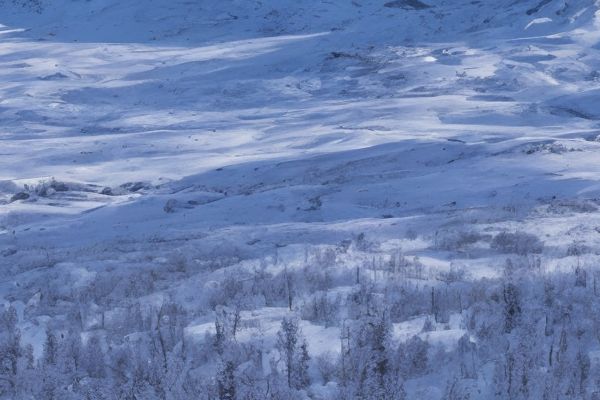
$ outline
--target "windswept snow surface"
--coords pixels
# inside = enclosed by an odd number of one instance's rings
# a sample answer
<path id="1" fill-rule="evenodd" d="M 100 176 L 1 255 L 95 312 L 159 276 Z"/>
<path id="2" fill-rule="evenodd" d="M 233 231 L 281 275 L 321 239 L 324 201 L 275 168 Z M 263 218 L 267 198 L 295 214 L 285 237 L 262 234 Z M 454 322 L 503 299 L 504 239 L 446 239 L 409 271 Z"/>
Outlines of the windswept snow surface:
<path id="1" fill-rule="evenodd" d="M 598 250 L 600 243 L 600 8 L 598 1 L 462 0 L 393 1 L 247 0 L 43 1 L 29 8 L 28 2 L 0 0 L 0 302 L 25 306 L 43 283 L 62 285 L 66 294 L 111 271 L 152 269 L 181 262 L 201 266 L 208 259 L 235 259 L 235 268 L 250 270 L 262 264 L 273 270 L 301 268 L 308 248 L 333 246 L 361 235 L 378 244 L 374 253 L 387 255 L 396 249 L 419 259 L 431 276 L 461 266 L 471 278 L 499 277 L 507 255 L 490 247 L 490 238 L 502 231 L 531 233 L 543 241 L 542 262 L 548 270 L 571 270 L 575 259 L 566 252 L 573 243 Z M 169 296 L 193 307 L 222 279 L 224 268 L 158 284 L 141 300 L 152 305 Z M 408 321 L 393 325 L 397 341 L 416 334 L 450 348 L 465 331 L 454 315 L 449 330 L 423 334 Z M 246 329 L 244 338 L 256 332 L 271 339 L 287 309 L 283 308 L 245 311 L 241 320 L 264 319 L 264 327 Z M 325 352 L 328 339 L 339 353 L 339 329 L 302 322 L 318 355 Z M 41 355 L 47 318 L 22 319 L 23 338 Z M 213 320 L 199 317 L 184 331 L 199 340 L 214 329 Z M 357 249 L 354 254 L 337 256 L 350 269 L 373 257 Z M 464 249 L 447 244 L 463 232 L 475 232 L 480 235 Z M 600 260 L 593 251 L 584 260 L 590 265 Z"/>

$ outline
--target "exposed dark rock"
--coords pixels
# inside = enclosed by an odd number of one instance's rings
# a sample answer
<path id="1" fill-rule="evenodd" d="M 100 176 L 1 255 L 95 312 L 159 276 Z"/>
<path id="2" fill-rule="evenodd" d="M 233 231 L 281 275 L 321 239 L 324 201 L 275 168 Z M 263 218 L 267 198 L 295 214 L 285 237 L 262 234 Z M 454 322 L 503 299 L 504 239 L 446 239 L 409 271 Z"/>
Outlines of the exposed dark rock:
<path id="1" fill-rule="evenodd" d="M 15 194 L 11 197 L 10 202 L 13 202 L 21 200 L 26 200 L 30 198 L 30 196 L 28 193 L 24 192 L 20 192 Z"/>
<path id="2" fill-rule="evenodd" d="M 400 8 L 408 10 L 421 10 L 431 8 L 431 6 L 418 0 L 394 0 L 396 1 L 391 1 L 384 4 L 385 7 L 392 8 Z"/>

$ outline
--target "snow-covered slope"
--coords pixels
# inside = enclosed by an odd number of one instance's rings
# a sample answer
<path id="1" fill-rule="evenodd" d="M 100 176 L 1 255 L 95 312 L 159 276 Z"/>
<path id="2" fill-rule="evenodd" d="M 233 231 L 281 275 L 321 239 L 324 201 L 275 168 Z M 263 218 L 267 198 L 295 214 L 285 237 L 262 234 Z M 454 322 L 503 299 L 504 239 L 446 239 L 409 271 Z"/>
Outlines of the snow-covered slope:
<path id="1" fill-rule="evenodd" d="M 189 223 L 226 225 L 232 223 L 331 221 L 412 213 L 415 208 L 438 208 L 455 201 L 457 208 L 502 205 L 507 199 L 488 201 L 490 192 L 515 198 L 513 185 L 522 180 L 520 193 L 535 192 L 539 197 L 576 195 L 580 190 L 594 196 L 594 183 L 580 178 L 580 174 L 594 174 L 597 67 L 595 5 L 591 2 L 555 2 L 536 8 L 534 2 L 430 2 L 428 8 L 413 9 L 412 2 L 201 2 L 63 2 L 43 4 L 39 14 L 25 8 L 5 7 L 7 28 L 2 45 L 3 123 L 2 192 L 7 203 L 14 194 L 53 179 L 65 183 L 68 190 L 4 205 L 3 210 L 6 231 L 32 221 L 37 226 L 44 215 L 75 214 L 66 221 L 93 222 L 99 213 L 78 214 L 105 205 L 117 223 L 134 208 L 145 203 L 192 197 L 224 198 L 210 205 L 183 210 Z M 583 151 L 572 154 L 580 163 L 568 163 L 569 154 L 556 157 L 543 151 L 527 154 L 526 148 L 554 145 Z M 322 196 L 322 210 L 304 211 L 303 203 Z M 181 229 L 179 212 L 161 217 Z M 433 199 L 430 194 L 440 183 L 448 187 Z M 97 242 L 95 235 L 76 235 Z M 413 184 L 422 190 L 405 190 Z"/>
<path id="2" fill-rule="evenodd" d="M 378 245 L 339 261 L 349 268 L 401 248 L 404 255 L 415 256 L 435 275 L 460 265 L 474 278 L 499 276 L 507 255 L 489 243 L 500 232 L 527 232 L 544 241 L 542 257 L 547 270 L 568 270 L 575 263 L 568 250 L 574 244 L 590 249 L 600 247 L 600 121 L 600 3 L 593 0 L 396 0 L 316 1 L 52 0 L 0 0 L 0 301 L 27 304 L 45 279 L 84 288 L 98 275 L 116 270 L 138 271 L 176 264 L 201 265 L 208 260 L 227 259 L 226 266 L 247 270 L 267 263 L 278 273 L 282 257 L 291 265 L 301 265 L 307 251 L 365 237 Z M 207 296 L 206 282 L 221 282 L 223 270 L 191 277 L 170 276 L 143 299 L 150 304 L 170 295 L 192 308 Z M 37 318 L 36 323 L 22 321 L 37 354 L 42 354 L 39 330 L 49 320 Z M 201 315 L 185 331 L 202 336 L 213 321 Z M 338 330 L 303 326 L 323 342 L 340 335 Z M 453 344 L 465 332 L 454 322 L 447 339 Z M 286 310 L 267 310 L 270 320 L 279 321 Z M 594 250 L 583 257 L 591 265 L 599 260 Z"/>

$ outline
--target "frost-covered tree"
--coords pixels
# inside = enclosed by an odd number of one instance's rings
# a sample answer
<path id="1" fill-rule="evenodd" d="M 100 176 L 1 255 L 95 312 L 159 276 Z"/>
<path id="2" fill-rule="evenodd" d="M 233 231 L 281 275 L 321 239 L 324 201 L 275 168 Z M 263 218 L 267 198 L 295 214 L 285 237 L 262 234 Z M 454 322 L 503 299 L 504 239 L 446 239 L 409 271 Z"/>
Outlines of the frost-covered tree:
<path id="1" fill-rule="evenodd" d="M 49 327 L 46 330 L 46 338 L 43 349 L 43 356 L 42 361 L 44 366 L 48 368 L 52 368 L 56 365 L 58 354 L 58 341 L 53 331 Z"/>
<path id="2" fill-rule="evenodd" d="M 277 341 L 276 346 L 280 355 L 288 387 L 298 389 L 304 387 L 308 384 L 306 370 L 308 366 L 308 354 L 305 341 L 302 335 L 298 320 L 299 319 L 286 317 L 282 320 L 280 329 L 277 334 Z"/>
<path id="3" fill-rule="evenodd" d="M 106 377 L 105 360 L 101 342 L 99 336 L 93 335 L 88 339 L 84 349 L 84 356 L 85 368 L 88 376 L 97 379 L 101 379 Z"/>
<path id="4" fill-rule="evenodd" d="M 504 312 L 504 329 L 506 333 L 510 333 L 516 326 L 519 322 L 520 317 L 521 313 L 520 296 L 519 289 L 514 283 L 510 282 L 505 282 L 503 290 Z"/>
<path id="5" fill-rule="evenodd" d="M 342 340 L 342 361 L 343 375 L 345 376 L 343 393 L 345 398 L 389 400 L 404 398 L 405 394 L 399 369 L 392 357 L 394 353 L 391 341 L 391 324 L 386 312 L 373 315 L 365 314 L 358 320 L 351 324 Z"/>
<path id="6" fill-rule="evenodd" d="M 18 320 L 16 309 L 10 305 L 0 315 L 0 395 L 10 393 L 14 395 L 17 385 L 19 361 L 19 357 L 22 355 L 20 339 L 21 339 L 21 333 L 17 326 Z"/>
<path id="7" fill-rule="evenodd" d="M 236 400 L 236 390 L 235 367 L 234 362 L 230 360 L 225 362 L 220 365 L 219 370 L 217 375 L 218 395 L 220 400 Z"/>

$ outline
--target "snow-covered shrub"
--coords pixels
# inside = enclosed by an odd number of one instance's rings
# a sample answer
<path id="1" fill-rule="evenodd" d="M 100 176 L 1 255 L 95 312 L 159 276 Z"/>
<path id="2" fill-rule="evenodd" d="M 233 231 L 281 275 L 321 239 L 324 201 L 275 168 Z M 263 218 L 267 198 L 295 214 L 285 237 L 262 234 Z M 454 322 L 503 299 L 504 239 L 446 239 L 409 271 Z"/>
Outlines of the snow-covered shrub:
<path id="1" fill-rule="evenodd" d="M 425 320 L 424 324 L 421 330 L 422 333 L 430 332 L 435 330 L 435 325 L 432 319 L 428 316 Z"/>
<path id="2" fill-rule="evenodd" d="M 379 245 L 375 242 L 367 239 L 367 237 L 365 233 L 359 233 L 354 239 L 354 243 L 353 243 L 356 250 L 363 252 L 372 252 L 377 250 Z"/>
<path id="3" fill-rule="evenodd" d="M 593 213 L 598 211 L 598 207 L 596 203 L 591 201 L 579 199 L 572 200 L 564 200 L 552 201 L 547 211 L 558 214 L 573 213 Z"/>
<path id="4" fill-rule="evenodd" d="M 405 235 L 407 239 L 412 240 L 416 240 L 418 236 L 418 234 L 416 230 L 410 228 L 406 231 Z"/>
<path id="5" fill-rule="evenodd" d="M 304 280 L 304 285 L 309 293 L 317 291 L 327 290 L 333 288 L 333 277 L 332 272 L 325 268 L 323 268 L 318 265 L 310 265 L 303 268 L 302 274 L 298 276 L 299 280 L 295 282 L 298 287 Z"/>
<path id="6" fill-rule="evenodd" d="M 414 285 L 408 285 L 391 283 L 386 286 L 387 288 L 384 301 L 388 306 L 389 318 L 394 322 L 403 321 L 411 317 L 428 314 L 431 310 L 431 295 L 430 290 L 424 290 Z"/>
<path id="7" fill-rule="evenodd" d="M 538 254 L 542 252 L 543 248 L 543 242 L 535 235 L 519 231 L 515 232 L 516 233 L 504 232 L 500 233 L 494 237 L 491 243 L 491 248 L 503 253 L 509 253 L 521 255 L 534 254 Z"/>
<path id="8" fill-rule="evenodd" d="M 320 375 L 323 383 L 325 384 L 334 380 L 337 378 L 338 370 L 338 362 L 337 357 L 334 353 L 330 352 L 326 352 L 314 358 Z"/>
<path id="9" fill-rule="evenodd" d="M 324 324 L 326 326 L 335 326 L 339 317 L 339 312 L 341 308 L 341 298 L 338 296 L 330 296 L 325 292 L 320 292 L 315 295 L 302 306 L 302 319 Z"/>
<path id="10" fill-rule="evenodd" d="M 574 242 L 569 245 L 569 246 L 567 250 L 567 256 L 580 256 L 590 252 L 591 250 L 588 246 L 583 243 L 579 242 Z"/>
<path id="11" fill-rule="evenodd" d="M 327 248 L 323 249 L 321 248 L 317 248 L 314 253 L 314 262 L 321 267 L 326 268 L 334 266 L 336 262 L 337 255 L 335 250 L 331 248 Z"/>
<path id="12" fill-rule="evenodd" d="M 468 278 L 468 274 L 464 267 L 459 267 L 452 264 L 448 271 L 443 271 L 439 272 L 437 278 L 447 283 L 450 283 L 463 281 Z"/>
<path id="13" fill-rule="evenodd" d="M 448 251 L 453 251 L 462 250 L 471 245 L 485 238 L 482 234 L 472 231 L 458 231 L 452 230 L 450 231 L 442 231 L 436 233 L 435 244 L 437 249 Z"/>
<path id="14" fill-rule="evenodd" d="M 228 274 L 220 281 L 217 289 L 212 291 L 208 301 L 209 306 L 214 309 L 221 305 L 227 305 L 234 304 L 242 299 L 246 297 L 250 297 L 247 289 L 240 273 L 231 272 L 233 273 Z"/>
<path id="15" fill-rule="evenodd" d="M 402 365 L 403 370 L 402 373 L 405 378 L 420 376 L 426 373 L 429 368 L 429 356 L 430 344 L 416 335 L 404 343 L 401 343 L 398 349 L 398 358 L 404 361 Z"/>

